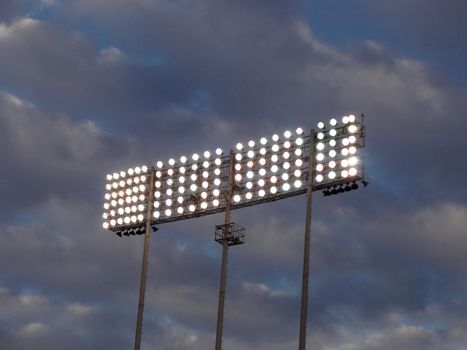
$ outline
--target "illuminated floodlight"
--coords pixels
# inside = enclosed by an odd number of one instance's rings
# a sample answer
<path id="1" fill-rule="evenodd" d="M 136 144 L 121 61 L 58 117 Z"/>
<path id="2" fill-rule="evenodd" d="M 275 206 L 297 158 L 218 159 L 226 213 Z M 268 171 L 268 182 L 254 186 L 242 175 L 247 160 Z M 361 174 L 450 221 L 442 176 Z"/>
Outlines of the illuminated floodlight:
<path id="1" fill-rule="evenodd" d="M 318 123 L 318 129 L 307 135 L 301 127 L 257 139 L 252 139 L 236 143 L 233 154 L 232 173 L 233 182 L 232 205 L 234 209 L 304 193 L 306 192 L 307 178 L 311 176 L 313 189 L 317 190 L 351 182 L 363 178 L 364 162 L 358 150 L 364 146 L 364 128 L 361 120 L 351 114 Z M 153 186 L 153 202 L 151 206 L 158 216 L 150 215 L 156 223 L 174 221 L 221 211 L 225 210 L 230 168 L 229 158 L 220 147 L 212 151 L 195 152 L 189 157 L 184 155 L 163 161 L 157 161 L 154 172 L 154 185 L 149 184 L 150 170 L 147 165 L 137 166 L 124 171 L 116 171 L 106 176 L 106 187 L 103 222 L 108 229 L 117 230 L 125 227 L 140 224 L 141 214 L 145 220 L 148 192 Z M 129 214 L 130 223 L 124 218 Z M 132 206 L 136 208 L 136 212 L 131 211 Z M 312 173 L 308 175 L 311 166 Z"/>

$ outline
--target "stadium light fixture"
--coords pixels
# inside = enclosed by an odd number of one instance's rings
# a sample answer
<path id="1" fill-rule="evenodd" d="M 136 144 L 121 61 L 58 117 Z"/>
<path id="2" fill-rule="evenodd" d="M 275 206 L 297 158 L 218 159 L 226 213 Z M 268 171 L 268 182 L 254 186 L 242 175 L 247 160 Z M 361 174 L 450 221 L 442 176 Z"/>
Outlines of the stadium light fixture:
<path id="1" fill-rule="evenodd" d="M 216 350 L 221 350 L 222 341 L 227 269 L 228 246 L 244 243 L 244 229 L 231 221 L 231 210 L 265 203 L 303 194 L 307 194 L 300 328 L 299 349 L 305 350 L 308 300 L 308 285 L 311 225 L 312 191 L 322 191 L 325 197 L 357 189 L 360 181 L 365 187 L 369 184 L 364 178 L 364 160 L 359 151 L 365 146 L 365 129 L 362 116 L 347 115 L 339 119 L 333 118 L 327 123 L 319 122 L 316 129 L 307 133 L 301 128 L 246 142 L 240 142 L 227 154 L 219 147 L 214 152 L 206 151 L 189 156 L 183 155 L 176 160 L 172 158 L 165 162 L 157 161 L 154 167 L 140 166 L 107 175 L 103 220 L 103 228 L 115 232 L 118 236 L 145 235 L 135 342 L 135 350 L 140 350 L 150 232 L 161 224 L 218 213 L 225 212 L 225 224 L 216 226 L 215 240 L 223 245 L 216 338 Z"/>

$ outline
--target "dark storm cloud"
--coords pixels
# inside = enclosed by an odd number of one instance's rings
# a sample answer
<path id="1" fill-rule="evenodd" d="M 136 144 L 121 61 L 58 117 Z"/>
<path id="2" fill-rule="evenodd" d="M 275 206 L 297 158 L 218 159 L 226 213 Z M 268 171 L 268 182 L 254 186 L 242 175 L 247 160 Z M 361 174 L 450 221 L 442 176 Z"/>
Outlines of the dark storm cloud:
<path id="1" fill-rule="evenodd" d="M 11 349 L 45 348 L 88 349 L 124 349 L 132 344 L 142 239 L 121 239 L 99 229 L 103 178 L 107 172 L 178 155 L 184 152 L 234 144 L 296 126 L 309 127 L 330 116 L 362 111 L 367 115 L 367 172 L 372 183 L 369 188 L 337 198 L 315 198 L 309 340 L 316 349 L 435 349 L 458 350 L 465 344 L 465 274 L 464 233 L 466 210 L 463 177 L 467 165 L 458 152 L 465 148 L 465 90 L 437 79 L 422 61 L 407 59 L 376 42 L 365 42 L 338 50 L 316 39 L 301 15 L 302 2 L 194 2 L 98 1 L 56 2 L 56 11 L 49 20 L 19 18 L 0 25 L 0 143 L 2 212 L 0 256 L 0 309 L 7 310 L 0 318 L 0 341 Z M 297 341 L 304 202 L 297 198 L 234 212 L 234 220 L 247 228 L 247 245 L 231 249 L 226 310 L 225 349 L 288 350 L 297 348 Z M 162 226 L 152 239 L 143 348 L 180 349 L 205 349 L 213 346 L 217 302 L 220 247 L 212 240 L 213 223 L 222 222 L 222 215 Z"/>

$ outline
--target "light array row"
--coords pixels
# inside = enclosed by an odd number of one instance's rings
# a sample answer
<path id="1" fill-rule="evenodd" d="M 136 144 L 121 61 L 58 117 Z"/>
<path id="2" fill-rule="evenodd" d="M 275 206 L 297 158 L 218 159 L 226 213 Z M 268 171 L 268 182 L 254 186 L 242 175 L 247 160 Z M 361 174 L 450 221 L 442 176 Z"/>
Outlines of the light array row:
<path id="1" fill-rule="evenodd" d="M 107 229 L 113 227 L 141 223 L 145 221 L 150 177 L 148 166 L 137 167 L 107 175 L 107 179 L 104 208 L 104 212 L 102 216 L 104 220 L 103 227 Z"/>
<path id="2" fill-rule="evenodd" d="M 236 146 L 234 165 L 234 176 L 235 192 L 233 199 L 233 204 L 244 204 L 250 201 L 260 200 L 265 198 L 270 199 L 291 191 L 303 189 L 306 185 L 306 171 L 308 167 L 308 155 L 310 144 L 310 135 L 304 135 L 303 129 L 297 128 L 295 132 L 285 131 L 282 136 L 275 134 L 270 138 L 263 137 L 257 142 L 251 140 L 245 145 L 239 142 Z"/>
<path id="3" fill-rule="evenodd" d="M 357 151 L 364 145 L 364 128 L 362 122 L 352 115 L 342 117 L 340 124 L 335 118 L 331 119 L 328 126 L 321 122 L 318 125 L 319 131 L 315 132 L 314 159 L 315 164 L 314 185 L 330 184 L 350 180 L 362 175 L 363 169 L 362 160 Z"/>

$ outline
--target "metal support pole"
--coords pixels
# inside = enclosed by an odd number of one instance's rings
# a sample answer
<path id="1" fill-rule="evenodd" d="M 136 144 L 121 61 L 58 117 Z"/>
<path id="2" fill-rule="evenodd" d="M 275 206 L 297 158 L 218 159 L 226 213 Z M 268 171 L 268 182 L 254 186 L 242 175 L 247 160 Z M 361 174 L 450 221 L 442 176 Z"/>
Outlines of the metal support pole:
<path id="1" fill-rule="evenodd" d="M 147 206 L 146 211 L 146 226 L 144 244 L 143 256 L 141 273 L 139 297 L 137 318 L 135 336 L 134 350 L 140 350 L 141 344 L 143 317 L 145 297 L 145 290 L 146 284 L 148 263 L 149 253 L 149 248 L 151 232 L 152 228 L 151 227 L 153 211 L 153 205 L 154 185 L 155 169 L 151 166 L 149 180 L 150 182 L 148 187 L 149 189 Z"/>
<path id="2" fill-rule="evenodd" d="M 228 254 L 228 246 L 229 242 L 225 235 L 225 230 L 223 244 L 220 282 L 218 307 L 217 324 L 216 335 L 215 350 L 222 350 L 223 323 L 224 319 L 224 309 L 226 288 L 227 276 Z M 226 207 L 225 212 L 225 225 L 229 224 L 231 221 L 231 206 L 233 182 L 234 160 L 234 155 L 233 151 L 230 151 L 229 166 L 228 188 L 225 194 Z M 227 229 L 226 225 L 225 229 Z"/>
<path id="3" fill-rule="evenodd" d="M 310 251 L 311 229 L 312 198 L 312 193 L 313 189 L 312 185 L 313 181 L 314 163 L 314 130 L 311 130 L 310 135 L 310 143 L 307 186 L 307 195 L 306 218 L 304 245 L 303 270 L 302 279 L 301 304 L 300 326 L 299 341 L 299 350 L 306 350 L 306 345 L 308 306 L 308 289 L 309 271 Z"/>

